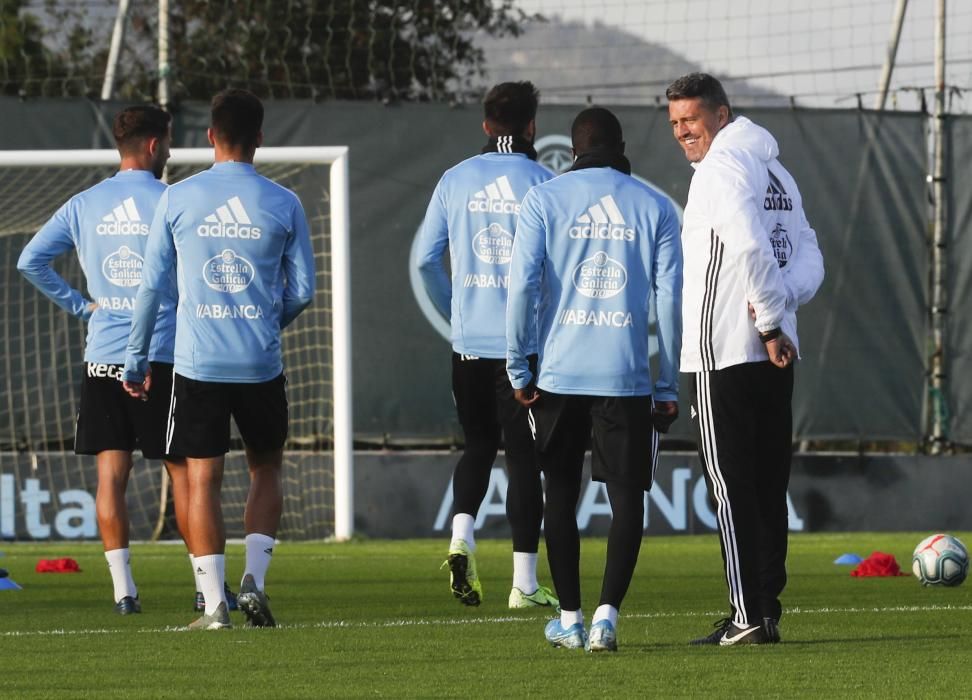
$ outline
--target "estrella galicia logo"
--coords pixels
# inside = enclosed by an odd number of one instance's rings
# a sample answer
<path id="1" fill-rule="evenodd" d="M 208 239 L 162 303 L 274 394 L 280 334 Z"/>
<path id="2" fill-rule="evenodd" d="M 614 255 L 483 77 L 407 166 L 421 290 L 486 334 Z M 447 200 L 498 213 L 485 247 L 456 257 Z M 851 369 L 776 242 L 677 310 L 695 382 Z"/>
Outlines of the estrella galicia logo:
<path id="1" fill-rule="evenodd" d="M 786 229 L 778 222 L 770 233 L 770 241 L 779 266 L 781 268 L 785 267 L 792 253 L 792 245 Z"/>
<path id="2" fill-rule="evenodd" d="M 121 246 L 118 250 L 106 257 L 102 266 L 103 273 L 107 281 L 116 286 L 125 287 L 136 287 L 141 283 L 144 258 L 126 246 Z"/>
<path id="3" fill-rule="evenodd" d="M 580 294 L 590 298 L 599 299 L 605 299 L 613 297 L 620 293 L 626 285 L 628 276 L 625 268 L 620 262 L 609 257 L 606 252 L 601 251 L 577 265 L 572 274 L 572 279 L 574 286 Z"/>
<path id="4" fill-rule="evenodd" d="M 473 250 L 476 256 L 485 263 L 501 265 L 509 264 L 511 260 L 513 243 L 513 235 L 499 224 L 494 222 L 477 233 L 472 242 Z"/>
<path id="5" fill-rule="evenodd" d="M 254 279 L 254 268 L 251 262 L 240 256 L 230 249 L 224 249 L 220 254 L 206 261 L 203 267 L 203 276 L 208 286 L 214 290 L 234 294 L 245 290 Z"/>

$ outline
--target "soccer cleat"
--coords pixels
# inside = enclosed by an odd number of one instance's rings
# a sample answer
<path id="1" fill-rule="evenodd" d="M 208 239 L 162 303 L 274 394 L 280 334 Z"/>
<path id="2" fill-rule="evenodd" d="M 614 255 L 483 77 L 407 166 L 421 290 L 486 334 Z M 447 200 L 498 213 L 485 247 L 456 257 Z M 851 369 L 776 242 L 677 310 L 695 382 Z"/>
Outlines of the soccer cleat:
<path id="1" fill-rule="evenodd" d="M 203 630 L 210 630 L 227 629 L 232 627 L 225 601 L 221 601 L 216 610 L 210 614 L 204 614 L 199 618 L 188 625 L 188 630 L 192 631 Z"/>
<path id="2" fill-rule="evenodd" d="M 590 631 L 586 649 L 590 652 L 617 651 L 617 639 L 616 630 L 610 620 L 605 619 L 592 624 Z"/>
<path id="3" fill-rule="evenodd" d="M 226 598 L 229 611 L 238 611 L 238 603 L 236 594 L 234 594 L 227 583 L 224 583 L 224 591 Z M 193 608 L 195 612 L 204 612 L 205 608 L 205 598 L 202 592 L 196 591 L 195 595 L 194 608 Z"/>
<path id="4" fill-rule="evenodd" d="M 552 646 L 556 647 L 572 649 L 584 649 L 588 641 L 588 637 L 582 623 L 575 623 L 568 628 L 564 629 L 559 618 L 553 618 L 545 625 L 545 636 L 547 640 Z"/>
<path id="5" fill-rule="evenodd" d="M 750 625 L 740 625 L 736 623 L 732 623 L 726 630 L 719 642 L 719 646 L 725 646 L 749 644 L 762 644 L 768 641 L 765 633 L 762 624 Z"/>
<path id="6" fill-rule="evenodd" d="M 764 644 L 770 641 L 762 625 L 738 625 L 729 618 L 724 618 L 714 624 L 715 630 L 708 635 L 691 641 L 691 645 L 713 645 L 728 646 L 740 644 Z"/>
<path id="7" fill-rule="evenodd" d="M 708 635 L 695 639 L 690 642 L 691 645 L 718 645 L 727 630 L 732 624 L 731 619 L 727 617 L 720 620 L 713 624 L 715 630 Z"/>
<path id="8" fill-rule="evenodd" d="M 781 640 L 778 621 L 774 618 L 768 617 L 763 617 L 763 629 L 766 643 L 779 643 Z"/>
<path id="9" fill-rule="evenodd" d="M 443 566 L 448 565 L 450 572 L 450 587 L 455 598 L 459 599 L 463 604 L 470 606 L 479 606 L 483 599 L 483 591 L 481 583 L 478 578 L 475 557 L 464 540 L 456 540 L 450 546 L 447 560 Z"/>
<path id="10" fill-rule="evenodd" d="M 517 587 L 513 587 L 509 596 L 508 605 L 510 609 L 519 609 L 535 607 L 551 607 L 559 610 L 559 602 L 550 589 L 540 585 L 533 593 L 527 594 Z"/>
<path id="11" fill-rule="evenodd" d="M 126 596 L 116 602 L 114 608 L 115 612 L 121 615 L 125 615 L 141 613 L 141 605 L 138 597 Z"/>
<path id="12" fill-rule="evenodd" d="M 252 575 L 246 574 L 241 583 L 238 599 L 238 605 L 247 618 L 249 625 L 255 627 L 275 627 L 276 623 L 269 606 L 268 598 L 264 592 L 257 589 Z"/>

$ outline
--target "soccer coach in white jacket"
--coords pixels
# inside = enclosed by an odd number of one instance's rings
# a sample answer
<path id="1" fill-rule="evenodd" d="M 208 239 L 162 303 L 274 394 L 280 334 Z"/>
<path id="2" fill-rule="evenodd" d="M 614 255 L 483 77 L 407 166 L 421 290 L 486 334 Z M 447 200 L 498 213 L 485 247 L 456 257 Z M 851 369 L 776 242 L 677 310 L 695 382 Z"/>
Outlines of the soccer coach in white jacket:
<path id="1" fill-rule="evenodd" d="M 771 134 L 744 117 L 734 117 L 722 84 L 710 75 L 695 73 L 677 79 L 666 91 L 673 134 L 695 169 L 684 213 L 682 244 L 684 257 L 682 371 L 694 375 L 691 414 L 698 430 L 699 450 L 716 508 L 731 609 L 730 617 L 717 623 L 714 632 L 692 643 L 728 645 L 779 642 L 780 595 L 785 585 L 788 520 L 786 498 L 791 464 L 793 365 L 799 354 L 796 321 L 796 308 L 812 299 L 823 279 L 823 263 L 816 237 L 805 216 L 797 184 L 777 159 L 780 150 Z"/>

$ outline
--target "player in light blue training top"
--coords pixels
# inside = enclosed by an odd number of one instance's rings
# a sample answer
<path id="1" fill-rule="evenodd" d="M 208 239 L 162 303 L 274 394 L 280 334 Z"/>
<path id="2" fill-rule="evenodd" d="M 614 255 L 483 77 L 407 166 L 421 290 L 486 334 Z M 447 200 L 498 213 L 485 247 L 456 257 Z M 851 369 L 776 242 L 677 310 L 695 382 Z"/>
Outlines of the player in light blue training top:
<path id="1" fill-rule="evenodd" d="M 315 285 L 314 260 L 305 214 L 296 194 L 258 174 L 252 166 L 256 148 L 262 143 L 263 106 L 255 96 L 243 90 L 226 90 L 213 97 L 209 138 L 216 151 L 212 168 L 171 186 L 160 200 L 155 216 L 125 364 L 125 386 L 134 395 L 145 395 L 146 353 L 152 332 L 151 321 L 169 270 L 177 268 L 179 301 L 176 336 L 174 388 L 167 435 L 171 449 L 186 456 L 190 477 L 190 522 L 193 550 L 205 600 L 205 614 L 189 626 L 193 629 L 217 629 L 230 626 L 224 592 L 225 534 L 220 503 L 220 490 L 225 454 L 229 448 L 231 415 L 246 446 L 251 482 L 244 519 L 246 527 L 246 564 L 238 603 L 254 626 L 275 626 L 263 589 L 282 509 L 281 464 L 289 424 L 280 343 L 281 331 L 312 301 Z"/>
<path id="2" fill-rule="evenodd" d="M 657 430 L 666 431 L 677 415 L 678 367 L 680 340 L 682 258 L 678 219 L 671 202 L 631 176 L 620 123 L 609 110 L 592 107 L 579 113 L 572 126 L 572 142 L 576 159 L 570 171 L 529 191 L 522 203 L 512 257 L 507 321 L 509 377 L 519 401 L 530 408 L 534 420 L 539 461 L 545 474 L 546 498 L 544 525 L 550 567 L 563 612 L 547 624 L 546 637 L 553 645 L 597 651 L 616 651 L 616 618 L 637 561 L 642 535 L 644 492 L 651 487 L 658 445 Z M 583 623 L 579 575 L 579 539 L 575 514 L 585 450 L 592 440 L 592 479 L 605 482 L 613 514 L 600 603 L 594 615 L 589 637 Z M 659 376 L 652 382 L 649 360 L 649 307 L 652 296 L 656 302 Z M 539 374 L 529 365 L 536 323 L 539 329 Z"/>
<path id="3" fill-rule="evenodd" d="M 521 199 L 530 188 L 551 178 L 552 174 L 537 162 L 533 145 L 538 96 L 531 82 L 494 85 L 484 100 L 484 131 L 490 139 L 481 154 L 463 161 L 444 173 L 433 193 L 418 242 L 419 266 L 427 291 L 440 312 L 451 320 L 453 395 L 466 446 L 453 475 L 453 526 L 448 555 L 451 593 L 465 605 L 480 605 L 483 593 L 475 561 L 474 521 L 486 493 L 502 433 L 508 473 L 507 512 L 513 535 L 513 584 L 508 602 L 511 608 L 557 605 L 550 589 L 539 585 L 535 574 L 542 510 L 542 489 L 526 410 L 516 402 L 505 372 L 506 329 L 505 314 L 514 234 Z M 451 266 L 451 276 L 447 273 L 444 258 L 447 248 Z"/>
<path id="4" fill-rule="evenodd" d="M 27 279 L 66 312 L 87 321 L 88 328 L 75 441 L 76 454 L 97 455 L 98 483 L 96 503 L 99 528 L 114 585 L 115 609 L 119 614 L 140 613 L 141 605 L 129 563 L 129 521 L 125 494 L 132 463 L 132 451 L 137 447 L 147 459 L 160 459 L 168 454 L 164 440 L 172 372 L 176 293 L 172 270 L 159 280 L 159 306 L 146 321 L 155 327 L 155 336 L 146 356 L 152 363 L 155 388 L 151 402 L 144 403 L 127 396 L 120 382 L 136 293 L 144 270 L 150 222 L 165 185 L 158 180 L 169 156 L 170 115 L 153 106 L 136 106 L 123 109 L 113 120 L 113 133 L 121 159 L 118 173 L 68 200 L 26 245 L 17 266 Z M 187 531 L 187 480 L 184 460 L 169 456 L 165 462 L 172 480 L 178 527 L 185 538 Z M 87 294 L 73 288 L 50 266 L 55 257 L 76 250 L 86 280 Z"/>

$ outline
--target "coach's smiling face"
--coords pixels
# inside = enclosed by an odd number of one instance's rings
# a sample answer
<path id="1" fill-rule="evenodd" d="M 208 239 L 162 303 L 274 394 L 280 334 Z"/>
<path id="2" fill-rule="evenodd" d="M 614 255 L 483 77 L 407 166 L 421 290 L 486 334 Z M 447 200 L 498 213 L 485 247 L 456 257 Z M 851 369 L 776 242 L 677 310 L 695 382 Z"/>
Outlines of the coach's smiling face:
<path id="1" fill-rule="evenodd" d="M 688 160 L 693 163 L 701 161 L 708 151 L 716 135 L 729 121 L 729 108 L 721 104 L 715 110 L 706 105 L 701 97 L 674 100 L 669 103 L 669 114 L 674 136 L 683 149 Z"/>

